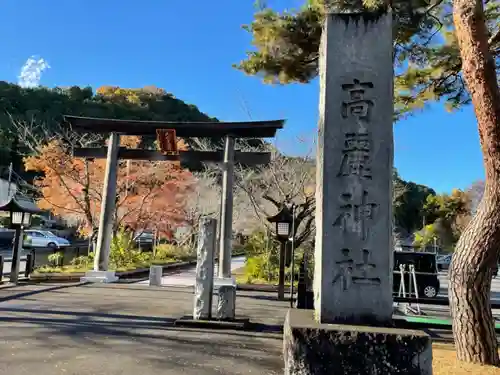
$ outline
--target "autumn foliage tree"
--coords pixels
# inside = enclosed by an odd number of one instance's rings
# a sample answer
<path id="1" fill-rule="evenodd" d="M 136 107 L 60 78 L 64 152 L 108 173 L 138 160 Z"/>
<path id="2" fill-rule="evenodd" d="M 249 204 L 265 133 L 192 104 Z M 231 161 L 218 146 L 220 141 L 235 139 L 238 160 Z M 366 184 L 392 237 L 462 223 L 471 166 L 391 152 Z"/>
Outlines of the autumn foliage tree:
<path id="1" fill-rule="evenodd" d="M 184 222 L 186 199 L 190 192 L 192 179 L 191 173 L 181 168 L 179 164 L 171 162 L 121 161 L 118 171 L 115 223 L 115 231 L 121 226 L 126 226 L 134 230 L 154 229 L 166 233 Z M 42 197 L 39 202 L 40 208 L 49 209 L 57 215 L 74 217 L 79 222 L 81 231 L 90 234 L 97 230 L 102 197 L 102 190 L 105 167 L 105 159 L 87 160 L 72 157 L 70 147 L 60 139 L 55 139 L 41 147 L 36 154 L 25 158 L 25 168 L 29 171 L 43 172 L 43 176 L 35 180 L 35 185 L 41 189 Z M 140 141 L 137 137 L 122 137 L 122 146 L 137 147 Z"/>

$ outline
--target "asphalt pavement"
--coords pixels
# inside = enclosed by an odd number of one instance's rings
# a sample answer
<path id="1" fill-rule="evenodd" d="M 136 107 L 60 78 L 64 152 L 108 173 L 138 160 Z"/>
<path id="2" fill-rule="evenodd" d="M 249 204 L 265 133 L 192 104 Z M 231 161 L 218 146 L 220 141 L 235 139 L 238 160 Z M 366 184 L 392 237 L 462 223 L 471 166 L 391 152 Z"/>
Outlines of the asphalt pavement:
<path id="1" fill-rule="evenodd" d="M 283 374 L 282 335 L 279 325 L 283 323 L 289 305 L 287 301 L 277 301 L 275 293 L 253 292 L 238 292 L 236 310 L 237 317 L 247 317 L 259 325 L 248 331 L 220 330 L 201 328 L 183 328 L 174 325 L 174 320 L 193 312 L 193 292 L 188 288 L 154 287 L 132 284 L 92 285 L 72 286 L 67 285 L 31 285 L 0 289 L 0 328 L 2 335 L 0 342 L 0 374 L 19 375 L 92 375 L 96 374 L 119 375 L 200 375 Z"/>
<path id="2" fill-rule="evenodd" d="M 418 304 L 421 314 L 414 314 L 410 313 L 407 315 L 417 315 L 432 318 L 450 320 L 451 318 L 449 306 L 444 306 L 424 304 Z M 449 276 L 447 272 L 440 272 L 439 277 L 441 285 L 439 297 L 448 297 Z M 500 278 L 492 279 L 491 296 L 492 301 L 500 303 Z M 498 322 L 500 322 L 500 309 L 493 309 L 492 311 L 493 315 Z M 398 310 L 403 313 L 405 310 L 405 304 L 398 304 Z M 414 311 L 417 306 L 416 304 L 412 304 Z M 448 336 L 444 330 L 444 337 Z"/>
<path id="3" fill-rule="evenodd" d="M 441 272 L 439 273 L 440 287 L 440 296 L 447 296 L 448 294 L 449 280 L 448 273 L 447 271 L 445 272 Z M 491 295 L 492 300 L 498 300 L 500 303 L 500 277 L 498 277 L 492 280 Z"/>

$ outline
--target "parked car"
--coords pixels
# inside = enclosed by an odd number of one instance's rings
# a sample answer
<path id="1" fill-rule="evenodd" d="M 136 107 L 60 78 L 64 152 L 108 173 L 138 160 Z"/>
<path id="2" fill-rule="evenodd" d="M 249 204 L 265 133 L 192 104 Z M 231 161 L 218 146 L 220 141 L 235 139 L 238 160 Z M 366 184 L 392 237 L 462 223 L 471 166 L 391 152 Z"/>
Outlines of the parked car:
<path id="1" fill-rule="evenodd" d="M 146 250 L 152 251 L 153 249 L 154 236 L 152 232 L 144 232 L 136 233 L 135 237 L 133 239 L 137 246 L 142 250 Z"/>
<path id="2" fill-rule="evenodd" d="M 394 258 L 393 285 L 393 292 L 396 296 L 398 294 L 401 281 L 401 275 L 399 266 L 402 264 L 406 265 L 406 271 L 408 271 L 408 265 L 414 265 L 415 269 L 416 283 L 419 297 L 430 298 L 436 298 L 440 289 L 440 282 L 438 276 L 436 257 L 435 253 L 412 252 L 400 251 L 394 251 Z M 405 274 L 404 278 L 406 291 L 409 291 L 409 274 Z"/>
<path id="3" fill-rule="evenodd" d="M 447 254 L 449 255 L 442 255 L 437 257 L 437 263 L 438 269 L 439 271 L 444 270 L 448 270 L 450 266 L 452 258 L 452 254 Z M 492 277 L 495 278 L 497 277 L 499 268 L 497 263 L 497 265 L 493 267 L 492 272 Z"/>
<path id="4" fill-rule="evenodd" d="M 31 247 L 35 248 L 40 247 L 57 249 L 66 247 L 70 246 L 70 242 L 64 238 L 59 237 L 50 231 L 40 230 L 30 230 L 32 229 L 24 231 L 25 237 L 24 243 L 24 247 Z"/>
<path id="5" fill-rule="evenodd" d="M 448 270 L 451 263 L 452 258 L 452 254 L 447 254 L 449 255 L 439 255 L 437 258 L 437 266 L 439 271 L 442 270 Z"/>

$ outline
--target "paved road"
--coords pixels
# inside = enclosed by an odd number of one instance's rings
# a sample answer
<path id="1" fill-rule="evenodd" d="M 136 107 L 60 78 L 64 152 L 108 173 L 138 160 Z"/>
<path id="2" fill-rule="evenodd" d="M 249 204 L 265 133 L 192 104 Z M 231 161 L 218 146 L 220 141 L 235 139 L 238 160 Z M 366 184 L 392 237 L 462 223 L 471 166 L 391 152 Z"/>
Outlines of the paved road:
<path id="1" fill-rule="evenodd" d="M 447 272 L 440 272 L 439 279 L 440 279 L 441 287 L 440 295 L 447 296 L 448 292 L 449 281 L 448 274 Z M 500 277 L 498 277 L 492 280 L 491 297 L 492 299 L 500 301 Z"/>
<path id="2" fill-rule="evenodd" d="M 162 281 L 162 286 L 174 286 L 187 287 L 194 286 L 195 282 L 196 272 L 196 266 L 191 267 L 191 268 L 167 275 L 163 276 Z M 231 270 L 233 271 L 244 266 L 245 257 L 236 257 L 232 259 Z M 214 275 L 216 276 L 218 272 L 218 264 L 216 264 L 214 270 Z M 138 284 L 149 284 L 149 280 L 145 280 L 137 283 Z"/>
<path id="3" fill-rule="evenodd" d="M 72 287 L 67 285 L 30 285 L 0 289 L 0 328 L 2 335 L 0 342 L 0 374 L 17 375 L 92 375 L 96 374 L 119 375 L 238 375 L 249 374 L 274 375 L 283 374 L 283 336 L 276 324 L 283 324 L 289 305 L 287 301 L 277 301 L 275 293 L 251 292 L 238 292 L 236 310 L 236 315 L 249 318 L 263 326 L 247 331 L 215 330 L 199 328 L 185 328 L 174 326 L 173 320 L 192 313 L 193 303 L 193 293 L 190 288 L 168 287 L 157 288 L 141 285 L 120 284 L 102 285 L 92 285 Z"/>
<path id="4" fill-rule="evenodd" d="M 440 318 L 447 319 L 451 319 L 450 313 L 449 306 L 430 305 L 423 304 L 419 304 L 420 308 L 424 316 Z M 440 291 L 439 296 L 446 297 L 448 296 L 448 292 L 449 280 L 447 272 L 441 272 L 439 276 L 441 287 Z M 500 303 L 500 278 L 492 279 L 491 297 L 493 301 Z M 496 309 L 493 309 L 492 312 L 496 320 L 500 323 L 500 310 Z M 442 337 L 451 337 L 449 332 L 443 331 Z M 404 304 L 398 305 L 398 309 L 402 312 L 404 311 Z"/>

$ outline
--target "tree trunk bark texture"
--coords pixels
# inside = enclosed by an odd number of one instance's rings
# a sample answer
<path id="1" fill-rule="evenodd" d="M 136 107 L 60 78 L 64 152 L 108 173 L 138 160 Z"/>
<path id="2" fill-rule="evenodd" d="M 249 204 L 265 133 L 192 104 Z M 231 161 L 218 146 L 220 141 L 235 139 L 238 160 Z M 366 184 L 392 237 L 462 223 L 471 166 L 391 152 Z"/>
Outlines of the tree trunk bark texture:
<path id="1" fill-rule="evenodd" d="M 500 256 L 500 95 L 496 75 L 494 61 L 488 46 L 488 31 L 485 23 L 483 4 L 481 0 L 453 0 L 453 15 L 457 38 L 461 54 L 463 76 L 471 96 L 477 120 L 485 170 L 486 183 L 484 196 L 476 214 L 464 231 L 457 244 L 450 270 L 450 279 L 449 292 L 453 323 L 453 332 L 458 360 L 500 366 L 498 347 L 490 303 L 492 268 Z"/>

